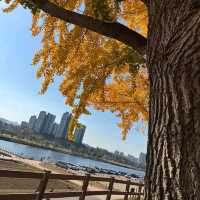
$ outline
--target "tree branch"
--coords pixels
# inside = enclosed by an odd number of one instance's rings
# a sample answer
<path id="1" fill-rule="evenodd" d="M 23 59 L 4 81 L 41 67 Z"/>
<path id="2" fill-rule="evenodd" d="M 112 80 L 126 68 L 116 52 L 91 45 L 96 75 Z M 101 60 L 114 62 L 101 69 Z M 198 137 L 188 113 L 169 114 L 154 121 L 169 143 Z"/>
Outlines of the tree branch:
<path id="1" fill-rule="evenodd" d="M 146 50 L 146 38 L 141 35 L 138 33 L 119 23 L 115 22 L 109 23 L 96 19 L 92 17 L 81 14 L 68 10 L 65 9 L 53 3 L 48 0 L 29 0 L 33 3 L 36 4 L 38 8 L 42 10 L 52 16 L 81 27 L 86 28 L 90 30 L 108 37 L 113 38 L 127 45 L 132 47 L 142 55 L 144 55 Z"/>

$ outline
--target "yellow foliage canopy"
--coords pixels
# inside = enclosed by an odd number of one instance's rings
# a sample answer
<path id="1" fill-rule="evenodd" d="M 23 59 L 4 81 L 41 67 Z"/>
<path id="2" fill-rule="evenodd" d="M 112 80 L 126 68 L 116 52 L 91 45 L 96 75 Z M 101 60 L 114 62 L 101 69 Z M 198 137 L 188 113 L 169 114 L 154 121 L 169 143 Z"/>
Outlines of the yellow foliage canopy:
<path id="1" fill-rule="evenodd" d="M 110 110 L 122 119 L 118 125 L 122 130 L 124 138 L 134 122 L 140 119 L 147 120 L 148 116 L 148 86 L 147 73 L 144 64 L 144 60 L 131 48 L 115 40 L 103 36 L 83 28 L 78 27 L 56 18 L 38 10 L 33 16 L 31 29 L 33 36 L 42 35 L 41 49 L 35 53 L 33 60 L 33 65 L 38 65 L 37 78 L 45 77 L 41 89 L 41 94 L 45 93 L 51 83 L 53 83 L 55 76 L 62 76 L 63 80 L 60 85 L 60 91 L 66 98 L 66 104 L 72 107 L 72 111 L 74 116 L 69 132 L 69 136 L 72 137 L 73 129 L 77 124 L 79 116 L 84 113 L 89 114 L 87 107 L 92 105 L 95 109 L 102 110 Z M 125 0 L 121 2 L 116 0 L 52 0 L 50 1 L 66 9 L 70 10 L 94 17 L 108 22 L 112 22 L 117 20 L 131 28 L 138 31 L 145 36 L 147 31 L 147 15 L 146 8 L 140 0 Z M 7 12 L 11 11 L 24 0 L 4 0 L 11 5 L 3 11 Z"/>

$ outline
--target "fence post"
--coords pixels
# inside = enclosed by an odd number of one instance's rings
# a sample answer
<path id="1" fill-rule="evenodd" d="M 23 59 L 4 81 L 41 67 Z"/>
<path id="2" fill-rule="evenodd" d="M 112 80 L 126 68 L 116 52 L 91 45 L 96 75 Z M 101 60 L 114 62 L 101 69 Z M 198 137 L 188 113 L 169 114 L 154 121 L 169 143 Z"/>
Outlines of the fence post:
<path id="1" fill-rule="evenodd" d="M 129 180 L 128 179 L 126 186 L 125 193 L 126 191 L 124 198 L 124 200 L 128 200 L 128 198 L 130 186 L 131 181 Z"/>
<path id="2" fill-rule="evenodd" d="M 114 181 L 114 177 L 111 177 L 108 188 L 108 193 L 106 199 L 106 200 L 110 200 L 111 198 L 112 193 L 113 189 Z"/>
<path id="3" fill-rule="evenodd" d="M 142 199 L 141 198 L 140 199 L 141 195 L 142 186 L 139 186 L 138 191 L 138 200 Z"/>
<path id="4" fill-rule="evenodd" d="M 87 190 L 89 183 L 90 178 L 90 174 L 87 174 L 84 179 L 82 187 L 82 193 L 80 197 L 79 196 L 79 200 L 85 200 L 85 195 L 86 197 Z"/>
<path id="5" fill-rule="evenodd" d="M 38 193 L 36 199 L 37 200 L 42 200 L 43 199 L 43 195 L 45 191 L 48 181 L 49 175 L 51 172 L 52 171 L 45 171 L 45 172 L 42 178 L 38 187 L 36 191 Z"/>

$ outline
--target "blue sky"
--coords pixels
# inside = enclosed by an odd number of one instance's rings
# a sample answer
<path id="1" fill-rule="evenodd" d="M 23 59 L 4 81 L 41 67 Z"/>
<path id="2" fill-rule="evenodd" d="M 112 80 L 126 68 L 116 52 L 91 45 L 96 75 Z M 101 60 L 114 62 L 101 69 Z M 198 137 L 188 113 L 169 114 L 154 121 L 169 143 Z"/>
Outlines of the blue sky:
<path id="1" fill-rule="evenodd" d="M 40 46 L 40 38 L 33 38 L 30 31 L 31 19 L 30 11 L 19 8 L 11 13 L 5 14 L 0 11 L 0 22 L 1 26 L 0 35 L 0 116 L 10 120 L 20 122 L 23 120 L 28 120 L 31 114 L 38 114 L 40 110 L 45 110 L 57 115 L 57 121 L 59 121 L 63 112 L 71 110 L 64 104 L 64 99 L 58 91 L 58 86 L 60 78 L 57 79 L 54 84 L 49 89 L 46 94 L 42 96 L 38 95 L 41 82 L 40 80 L 36 80 L 35 75 L 36 68 L 30 65 L 34 53 Z M 146 148 L 147 138 L 146 133 L 140 133 L 136 127 L 131 130 L 126 140 L 122 142 L 120 129 L 116 125 L 118 119 L 109 112 L 92 112 L 92 116 L 85 116 L 81 117 L 80 121 L 87 126 L 84 142 L 90 145 L 105 148 L 111 151 L 117 150 L 137 156 L 138 156 L 140 152 L 146 152 Z M 0 8 L 2 8 L 2 2 Z"/>

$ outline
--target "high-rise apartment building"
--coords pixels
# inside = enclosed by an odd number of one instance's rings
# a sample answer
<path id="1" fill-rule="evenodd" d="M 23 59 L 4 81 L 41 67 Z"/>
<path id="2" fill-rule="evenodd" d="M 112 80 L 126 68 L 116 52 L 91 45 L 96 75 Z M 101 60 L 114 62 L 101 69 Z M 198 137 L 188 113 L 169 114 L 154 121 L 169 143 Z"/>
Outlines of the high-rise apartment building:
<path id="1" fill-rule="evenodd" d="M 45 111 L 41 111 L 39 114 L 38 118 L 35 124 L 34 130 L 38 133 L 41 133 L 44 127 L 46 118 L 46 112 Z"/>
<path id="2" fill-rule="evenodd" d="M 29 128 L 34 129 L 35 123 L 36 125 L 37 117 L 34 115 L 30 117 L 28 125 Z"/>
<path id="3" fill-rule="evenodd" d="M 144 165 L 146 165 L 146 154 L 141 152 L 139 156 L 139 162 Z"/>
<path id="4" fill-rule="evenodd" d="M 52 125 L 51 123 L 50 131 L 50 135 L 53 135 L 55 137 L 58 130 L 59 126 L 57 123 L 53 123 Z"/>
<path id="5" fill-rule="evenodd" d="M 21 124 L 21 128 L 23 129 L 28 128 L 28 123 L 24 121 L 22 121 Z"/>
<path id="6" fill-rule="evenodd" d="M 82 144 L 83 139 L 86 128 L 84 125 L 80 125 L 80 127 L 77 127 L 75 130 L 74 135 L 75 139 L 74 137 L 74 142 L 78 144 Z"/>
<path id="7" fill-rule="evenodd" d="M 70 113 L 66 112 L 67 113 L 64 113 L 62 117 L 57 131 L 55 137 L 58 138 L 67 138 L 67 131 L 71 118 L 72 115 Z"/>
<path id="8" fill-rule="evenodd" d="M 46 116 L 46 117 L 43 129 L 42 128 L 41 132 L 47 135 L 50 135 L 51 133 L 51 125 L 54 123 L 56 116 L 50 113 L 49 112 Z"/>

